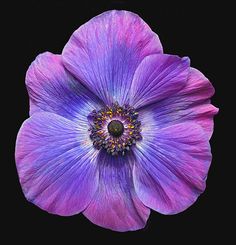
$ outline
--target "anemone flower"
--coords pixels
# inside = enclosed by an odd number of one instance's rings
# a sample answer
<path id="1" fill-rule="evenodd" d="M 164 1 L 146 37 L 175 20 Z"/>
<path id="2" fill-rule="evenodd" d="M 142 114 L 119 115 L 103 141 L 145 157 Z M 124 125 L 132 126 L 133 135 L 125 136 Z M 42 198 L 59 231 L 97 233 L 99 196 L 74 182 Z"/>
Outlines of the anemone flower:
<path id="1" fill-rule="evenodd" d="M 114 10 L 103 13 L 93 18 L 74 32 L 65 46 L 61 55 L 57 55 L 47 52 L 39 55 L 29 68 L 26 75 L 26 83 L 30 100 L 30 116 L 22 125 L 17 137 L 16 146 L 16 164 L 22 189 L 27 200 L 49 213 L 65 216 L 75 215 L 81 212 L 94 224 L 117 231 L 137 230 L 144 227 L 152 209 L 163 214 L 175 214 L 183 211 L 193 204 L 204 190 L 211 159 L 209 140 L 213 131 L 213 117 L 218 111 L 209 100 L 214 93 L 214 88 L 205 76 L 198 70 L 190 67 L 190 60 L 186 57 L 182 58 L 175 55 L 164 54 L 159 38 L 139 16 L 131 12 Z"/>

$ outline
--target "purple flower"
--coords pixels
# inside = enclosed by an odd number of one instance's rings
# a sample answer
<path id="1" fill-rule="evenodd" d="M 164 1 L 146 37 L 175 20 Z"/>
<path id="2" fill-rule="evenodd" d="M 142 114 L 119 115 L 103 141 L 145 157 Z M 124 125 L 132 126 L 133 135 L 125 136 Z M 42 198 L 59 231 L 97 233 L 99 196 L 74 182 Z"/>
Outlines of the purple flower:
<path id="1" fill-rule="evenodd" d="M 50 213 L 67 216 L 82 212 L 92 222 L 100 226 L 118 231 L 136 230 L 144 227 L 152 209 L 164 214 L 176 214 L 186 209 L 195 202 L 198 197 L 204 190 L 208 171 L 211 161 L 211 155 L 209 141 L 213 131 L 213 116 L 219 111 L 209 102 L 215 90 L 206 77 L 199 71 L 190 67 L 190 60 L 173 55 L 163 54 L 162 46 L 158 37 L 139 16 L 127 11 L 108 11 L 92 19 L 75 31 L 64 48 L 61 56 L 47 52 L 39 55 L 29 68 L 26 77 L 26 83 L 30 99 L 30 118 L 24 122 L 17 136 L 16 149 L 16 163 L 21 185 L 26 198 L 31 202 Z"/>

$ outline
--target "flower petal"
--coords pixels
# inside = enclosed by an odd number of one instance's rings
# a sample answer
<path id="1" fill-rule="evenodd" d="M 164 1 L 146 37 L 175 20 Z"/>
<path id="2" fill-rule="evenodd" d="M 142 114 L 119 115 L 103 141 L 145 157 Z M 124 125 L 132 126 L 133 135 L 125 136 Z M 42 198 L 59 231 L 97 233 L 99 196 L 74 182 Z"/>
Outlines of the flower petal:
<path id="1" fill-rule="evenodd" d="M 41 111 L 46 111 L 55 113 L 69 119 L 74 120 L 80 119 L 85 121 L 87 115 L 100 104 L 100 101 L 78 81 L 65 70 L 61 60 L 61 56 L 47 52 L 39 55 L 29 68 L 26 75 L 26 83 L 30 98 L 30 114 Z"/>
<path id="2" fill-rule="evenodd" d="M 111 102 L 118 101 L 121 105 L 127 102 L 129 91 L 134 73 L 137 67 L 146 56 L 156 53 L 162 53 L 162 47 L 158 37 L 138 15 L 127 11 L 120 11 L 115 10 L 108 11 L 93 18 L 74 32 L 64 49 L 62 54 L 64 63 L 68 69 L 92 91 L 102 99 L 106 104 L 110 104 Z"/>
<path id="3" fill-rule="evenodd" d="M 190 123 L 182 123 L 158 130 L 154 136 L 153 131 L 147 130 L 143 132 L 143 141 L 137 144 L 137 148 L 134 148 L 135 154 L 138 159 L 134 169 L 134 183 L 136 192 L 141 201 L 147 206 L 163 214 L 173 214 L 178 213 L 184 210 L 194 203 L 199 195 L 204 191 L 208 171 L 211 161 L 211 157 L 210 146 L 203 130 L 198 125 Z"/>
<path id="4" fill-rule="evenodd" d="M 156 54 L 148 56 L 144 59 L 137 69 L 135 73 L 130 92 L 130 104 L 136 108 L 142 107 L 151 103 L 159 101 L 170 96 L 178 91 L 185 86 L 188 77 L 190 65 L 190 61 L 187 57 L 183 58 L 178 57 L 178 56 L 162 54 Z"/>
<path id="5" fill-rule="evenodd" d="M 52 113 L 44 112 L 36 113 L 24 122 L 17 136 L 16 149 L 16 163 L 21 185 L 26 198 L 31 202 L 48 212 L 64 216 L 71 215 L 78 213 L 85 209 L 97 189 L 98 180 L 98 176 L 95 163 L 97 152 L 92 146 L 86 131 L 81 129 L 79 125 L 60 116 Z"/>
<path id="6" fill-rule="evenodd" d="M 157 130 L 160 128 L 166 127 L 170 125 L 177 124 L 183 122 L 191 122 L 196 123 L 202 127 L 206 134 L 209 140 L 211 136 L 213 131 L 213 117 L 217 114 L 218 110 L 217 108 L 210 104 L 210 98 L 214 93 L 214 89 L 209 81 L 202 73 L 195 69 L 191 67 L 189 75 L 188 80 L 185 86 L 175 94 L 170 97 L 144 108 L 139 111 L 140 119 L 144 125 L 146 120 L 148 128 L 151 124 L 153 129 Z"/>
<path id="7" fill-rule="evenodd" d="M 131 155 L 122 158 L 109 155 L 105 152 L 101 152 L 98 158 L 99 170 L 99 187 L 94 197 L 89 205 L 84 212 L 84 215 L 92 222 L 103 227 L 118 231 L 138 230 L 144 227 L 149 216 L 150 210 L 141 203 L 134 191 L 132 176 L 133 158 Z"/>

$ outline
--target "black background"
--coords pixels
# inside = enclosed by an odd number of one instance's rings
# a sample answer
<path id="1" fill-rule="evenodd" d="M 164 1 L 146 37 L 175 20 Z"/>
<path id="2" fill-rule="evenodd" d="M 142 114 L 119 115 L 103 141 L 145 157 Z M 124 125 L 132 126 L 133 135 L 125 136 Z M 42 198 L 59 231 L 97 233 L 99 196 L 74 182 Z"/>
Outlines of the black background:
<path id="1" fill-rule="evenodd" d="M 73 242 L 80 244 L 94 239 L 101 244 L 105 240 L 112 242 L 153 242 L 159 244 L 169 244 L 174 241 L 188 244 L 203 243 L 207 240 L 212 241 L 216 239 L 221 243 L 226 243 L 230 239 L 231 229 L 230 221 L 233 217 L 235 211 L 231 208 L 233 192 L 229 190 L 232 181 L 229 175 L 229 163 L 233 164 L 226 153 L 226 133 L 229 126 L 225 121 L 227 108 L 226 104 L 230 97 L 226 95 L 226 89 L 233 81 L 228 76 L 229 72 L 227 55 L 232 31 L 229 27 L 232 23 L 229 6 L 213 1 L 208 4 L 195 1 L 184 3 L 178 1 L 168 2 L 164 4 L 154 1 L 60 1 L 22 1 L 10 4 L 6 9 L 6 19 L 3 23 L 7 33 L 6 37 L 7 45 L 2 47 L 2 52 L 7 52 L 6 70 L 2 71 L 8 75 L 4 81 L 10 87 L 7 101 L 7 126 L 8 136 L 5 142 L 7 157 L 2 163 L 10 172 L 2 172 L 3 185 L 2 204 L 4 204 L 3 215 L 6 219 L 1 219 L 4 224 L 4 233 L 9 240 L 17 238 L 19 242 L 51 242 L 55 243 L 59 241 L 69 244 Z M 181 56 L 190 56 L 192 65 L 204 73 L 211 81 L 216 89 L 216 93 L 212 100 L 213 104 L 221 109 L 215 120 L 215 131 L 211 140 L 213 159 L 207 182 L 207 189 L 193 206 L 184 212 L 173 216 L 165 216 L 153 211 L 145 229 L 135 232 L 118 233 L 98 227 L 89 222 L 82 214 L 71 217 L 61 217 L 48 214 L 26 201 L 22 193 L 18 179 L 14 159 L 14 151 L 16 135 L 22 123 L 28 116 L 28 98 L 24 81 L 25 74 L 30 64 L 38 54 L 47 51 L 60 54 L 73 31 L 94 16 L 108 9 L 125 9 L 138 13 L 151 27 L 159 36 L 164 48 L 164 52 Z M 3 93 L 8 94 L 4 89 Z"/>

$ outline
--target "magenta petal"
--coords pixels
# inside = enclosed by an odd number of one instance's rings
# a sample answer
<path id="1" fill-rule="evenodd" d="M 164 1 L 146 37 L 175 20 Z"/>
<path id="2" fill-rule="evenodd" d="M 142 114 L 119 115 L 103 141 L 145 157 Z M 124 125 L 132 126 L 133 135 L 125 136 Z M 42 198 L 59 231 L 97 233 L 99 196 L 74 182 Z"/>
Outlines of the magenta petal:
<path id="1" fill-rule="evenodd" d="M 162 53 L 162 47 L 158 37 L 138 15 L 127 11 L 121 11 L 113 10 L 101 14 L 93 18 L 74 32 L 64 49 L 62 54 L 64 63 L 69 71 L 71 71 L 75 77 L 82 81 L 86 86 L 103 100 L 107 104 L 117 101 L 121 104 L 127 102 L 134 73 L 137 67 L 146 56 L 157 53 Z"/>
<path id="2" fill-rule="evenodd" d="M 154 136 L 149 130 L 143 131 L 143 141 L 137 144 L 137 148 L 134 149 L 137 159 L 138 159 L 134 169 L 134 183 L 136 192 L 141 201 L 147 206 L 163 214 L 174 214 L 183 211 L 195 202 L 197 198 L 204 190 L 208 171 L 211 161 L 211 154 L 208 140 L 203 130 L 198 125 L 189 123 L 182 123 L 158 130 Z"/>
<path id="3" fill-rule="evenodd" d="M 16 164 L 21 185 L 26 198 L 31 202 L 43 209 L 51 213 L 65 216 L 75 214 L 80 212 L 86 208 L 97 188 L 98 180 L 98 176 L 95 163 L 97 152 L 93 147 L 88 137 L 87 131 L 82 131 L 77 124 L 58 115 L 45 112 L 40 113 L 36 113 L 24 122 L 17 136 L 16 149 Z"/>
<path id="4" fill-rule="evenodd" d="M 188 58 L 181 58 L 177 56 L 172 55 L 160 54 L 152 55 L 145 58 L 141 63 L 137 69 L 135 73 L 130 92 L 130 104 L 136 108 L 142 107 L 152 103 L 157 102 L 165 98 L 170 97 L 184 87 L 186 83 L 189 74 L 190 62 Z"/>
<path id="5" fill-rule="evenodd" d="M 109 155 L 105 152 L 100 152 L 100 154 L 97 161 L 99 166 L 99 187 L 94 197 L 89 205 L 84 212 L 84 215 L 91 221 L 97 225 L 117 231 L 124 231 L 140 229 L 144 227 L 149 216 L 150 210 L 141 203 L 134 190 L 132 175 L 132 170 L 134 161 L 131 155 L 120 158 Z"/>
<path id="6" fill-rule="evenodd" d="M 88 114 L 100 104 L 100 101 L 78 81 L 73 77 L 69 73 L 64 67 L 61 60 L 61 56 L 46 52 L 47 53 L 40 54 L 28 69 L 26 77 L 26 83 L 30 98 L 30 114 L 42 111 L 52 112 L 72 120 L 81 120 L 85 121 Z"/>
<path id="7" fill-rule="evenodd" d="M 207 137 L 210 138 L 212 134 L 213 130 L 213 117 L 218 113 L 218 109 L 211 104 L 210 99 L 214 93 L 214 89 L 212 85 L 206 77 L 199 71 L 191 67 L 188 79 L 184 87 L 180 90 L 171 96 L 163 100 L 153 104 L 139 111 L 140 120 L 142 121 L 143 127 L 150 127 L 150 125 L 157 130 L 168 126 L 184 122 L 190 122 L 195 123 L 201 126 L 205 132 Z"/>

